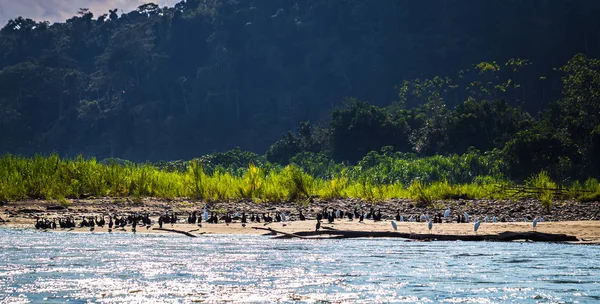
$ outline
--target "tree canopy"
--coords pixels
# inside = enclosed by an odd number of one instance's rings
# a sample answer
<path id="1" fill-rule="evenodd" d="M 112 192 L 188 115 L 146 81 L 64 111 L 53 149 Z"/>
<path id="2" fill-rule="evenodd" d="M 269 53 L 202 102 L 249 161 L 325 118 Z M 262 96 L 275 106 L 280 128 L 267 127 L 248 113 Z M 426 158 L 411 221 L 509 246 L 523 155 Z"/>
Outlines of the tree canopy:
<path id="1" fill-rule="evenodd" d="M 51 24 L 18 17 L 9 21 L 0 31 L 0 152 L 29 155 L 53 152 L 146 161 L 186 159 L 237 148 L 263 154 L 269 162 L 292 163 L 296 155 L 326 155 L 336 162 L 358 163 L 367 153 L 388 147 L 394 151 L 418 155 L 461 154 L 471 150 L 496 151 L 511 168 L 511 174 L 518 179 L 539 170 L 547 170 L 560 179 L 599 175 L 600 102 L 600 56 L 600 3 L 589 1 L 479 1 L 437 0 L 416 1 L 308 0 L 186 0 L 168 8 L 149 3 L 120 15 L 117 8 L 97 17 L 84 8 L 65 22 Z"/>

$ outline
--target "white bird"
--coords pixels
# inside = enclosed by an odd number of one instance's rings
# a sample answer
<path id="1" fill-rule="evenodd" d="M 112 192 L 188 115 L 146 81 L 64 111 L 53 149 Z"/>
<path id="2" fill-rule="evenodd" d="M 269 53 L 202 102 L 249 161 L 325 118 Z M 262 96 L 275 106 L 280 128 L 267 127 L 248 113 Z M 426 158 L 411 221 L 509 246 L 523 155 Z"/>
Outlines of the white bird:
<path id="1" fill-rule="evenodd" d="M 400 218 L 400 222 L 404 222 L 404 218 L 401 214 Z"/>
<path id="2" fill-rule="evenodd" d="M 465 223 L 468 223 L 469 221 L 469 214 L 466 212 L 464 212 Z"/>
<path id="3" fill-rule="evenodd" d="M 477 220 L 474 225 L 474 230 L 477 235 L 477 232 L 481 223 L 480 224 L 479 220 Z"/>
<path id="4" fill-rule="evenodd" d="M 395 221 L 391 221 L 392 226 L 395 231 L 399 230 L 398 229 L 397 225 Z"/>
<path id="5" fill-rule="evenodd" d="M 286 214 L 285 213 L 281 213 L 282 221 L 285 222 L 286 222 Z"/>
<path id="6" fill-rule="evenodd" d="M 414 219 L 412 214 L 409 219 L 410 222 L 414 222 Z"/>
<path id="7" fill-rule="evenodd" d="M 425 221 L 426 218 L 425 215 L 421 214 L 420 216 L 420 220 L 423 221 Z"/>
<path id="8" fill-rule="evenodd" d="M 429 232 L 431 233 L 431 232 L 433 225 L 433 221 L 431 220 L 429 220 L 428 225 Z"/>
<path id="9" fill-rule="evenodd" d="M 207 222 L 209 218 L 209 215 L 206 209 L 206 205 L 205 204 L 203 212 L 204 216 L 204 221 Z"/>
<path id="10" fill-rule="evenodd" d="M 540 217 L 539 220 L 539 222 L 544 222 L 544 221 L 543 217 Z"/>
<path id="11" fill-rule="evenodd" d="M 537 218 L 534 218 L 532 225 L 533 227 L 533 231 L 537 230 L 536 229 L 537 224 L 538 222 Z"/>
<path id="12" fill-rule="evenodd" d="M 497 218 L 495 215 L 492 220 L 495 224 L 497 222 Z"/>
<path id="13" fill-rule="evenodd" d="M 444 213 L 444 218 L 446 218 L 450 215 L 451 211 L 449 207 Z"/>
<path id="14" fill-rule="evenodd" d="M 488 223 L 488 217 L 487 215 L 484 219 L 484 222 L 487 223 Z"/>
<path id="15" fill-rule="evenodd" d="M 336 218 L 340 218 L 340 210 L 336 210 L 335 214 L 336 216 Z"/>

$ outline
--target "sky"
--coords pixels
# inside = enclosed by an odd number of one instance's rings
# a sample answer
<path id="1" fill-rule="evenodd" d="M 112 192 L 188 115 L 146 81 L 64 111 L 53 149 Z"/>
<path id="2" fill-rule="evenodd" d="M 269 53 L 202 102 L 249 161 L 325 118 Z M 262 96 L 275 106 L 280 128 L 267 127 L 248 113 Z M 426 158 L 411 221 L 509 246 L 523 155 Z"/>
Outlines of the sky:
<path id="1" fill-rule="evenodd" d="M 145 3 L 152 2 L 157 4 L 162 7 L 165 6 L 172 6 L 182 0 L 0 0 L 0 27 L 3 27 L 11 19 L 21 16 L 39 21 L 61 22 L 75 15 L 79 8 L 88 8 L 93 12 L 96 17 L 108 12 L 109 9 L 117 8 L 126 12 L 130 11 Z"/>

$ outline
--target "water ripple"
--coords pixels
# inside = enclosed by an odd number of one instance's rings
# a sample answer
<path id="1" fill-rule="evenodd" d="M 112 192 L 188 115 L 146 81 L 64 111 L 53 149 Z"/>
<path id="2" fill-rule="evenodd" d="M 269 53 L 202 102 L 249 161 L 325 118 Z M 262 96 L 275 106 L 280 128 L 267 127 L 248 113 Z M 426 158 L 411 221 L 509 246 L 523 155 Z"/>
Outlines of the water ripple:
<path id="1" fill-rule="evenodd" d="M 285 302 L 354 303 L 425 303 L 432 302 L 455 303 L 565 302 L 594 303 L 600 301 L 599 247 L 552 244 L 539 244 L 455 242 L 409 243 L 391 239 L 337 240 L 326 241 L 282 240 L 275 241 L 263 236 L 204 236 L 196 239 L 162 235 L 38 233 L 25 230 L 0 230 L 0 303 L 89 303 L 148 303 L 234 302 L 253 303 Z"/>

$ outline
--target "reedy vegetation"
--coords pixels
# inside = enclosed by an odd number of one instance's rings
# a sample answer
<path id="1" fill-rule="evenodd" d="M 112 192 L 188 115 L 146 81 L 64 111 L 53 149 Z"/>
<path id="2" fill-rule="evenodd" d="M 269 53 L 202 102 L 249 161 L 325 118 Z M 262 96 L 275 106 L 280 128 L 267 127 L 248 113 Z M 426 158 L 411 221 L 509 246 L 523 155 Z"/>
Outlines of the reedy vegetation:
<path id="1" fill-rule="evenodd" d="M 78 157 L 73 159 L 60 158 L 57 154 L 29 158 L 7 155 L 0 158 L 0 200 L 45 199 L 63 200 L 86 197 L 135 197 L 186 198 L 194 200 L 216 201 L 248 199 L 260 202 L 272 202 L 285 201 L 304 202 L 311 198 L 329 199 L 340 198 L 357 198 L 374 203 L 393 198 L 408 198 L 417 200 L 420 205 L 427 206 L 440 199 L 492 199 L 515 198 L 501 190 L 503 185 L 511 185 L 509 181 L 503 178 L 497 166 L 498 162 L 491 161 L 491 156 L 484 156 L 473 153 L 460 156 L 438 156 L 423 158 L 403 158 L 399 155 L 386 155 L 372 152 L 355 166 L 332 164 L 333 168 L 325 168 L 322 172 L 333 172 L 328 175 L 310 175 L 311 168 L 307 166 L 303 168 L 293 163 L 284 167 L 268 164 L 258 166 L 251 163 L 246 168 L 226 167 L 218 165 L 207 173 L 201 159 L 185 162 L 176 169 L 161 168 L 152 164 L 120 163 L 112 160 L 107 163 L 98 162 L 93 158 Z M 600 185 L 596 180 L 590 179 L 583 184 L 575 183 L 570 186 L 569 199 L 589 199 L 600 194 Z M 544 171 L 528 179 L 527 185 L 548 189 L 557 187 Z M 544 190 L 535 196 L 547 207 L 557 198 L 551 190 Z M 580 190 L 588 191 L 583 197 Z"/>

